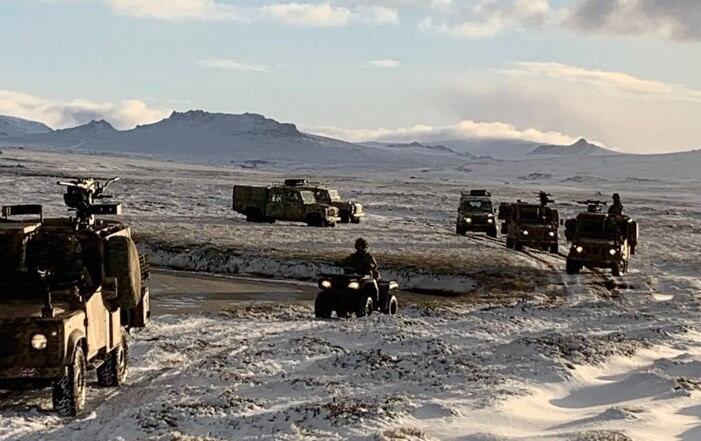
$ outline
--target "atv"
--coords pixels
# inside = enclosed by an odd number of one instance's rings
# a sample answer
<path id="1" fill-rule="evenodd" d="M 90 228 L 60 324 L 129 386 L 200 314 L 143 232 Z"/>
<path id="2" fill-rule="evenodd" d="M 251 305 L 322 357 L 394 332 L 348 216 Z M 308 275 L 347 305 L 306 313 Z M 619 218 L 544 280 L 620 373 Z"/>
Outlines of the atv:
<path id="1" fill-rule="evenodd" d="M 333 312 L 340 318 L 353 314 L 357 317 L 365 317 L 376 311 L 389 315 L 395 315 L 398 311 L 398 299 L 392 292 L 398 290 L 399 286 L 396 281 L 384 281 L 376 279 L 368 275 L 359 275 L 347 270 L 344 274 L 324 274 L 320 276 L 319 285 L 320 291 L 316 297 L 314 306 L 316 318 L 330 318 Z"/>

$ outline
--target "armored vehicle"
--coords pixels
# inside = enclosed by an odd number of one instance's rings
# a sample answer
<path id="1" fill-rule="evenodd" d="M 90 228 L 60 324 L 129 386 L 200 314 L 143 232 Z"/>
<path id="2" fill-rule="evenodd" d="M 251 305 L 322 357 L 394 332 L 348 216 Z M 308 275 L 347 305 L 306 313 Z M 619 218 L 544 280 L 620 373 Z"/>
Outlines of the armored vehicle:
<path id="1" fill-rule="evenodd" d="M 549 199 L 550 194 L 540 192 L 540 204 L 534 204 L 521 201 L 514 203 L 501 203 L 499 210 L 499 219 L 503 221 L 501 229 L 502 234 L 506 235 L 506 247 L 520 250 L 525 246 L 557 253 L 559 245 L 558 238 L 559 216 L 558 211 L 547 206 L 555 201 Z"/>
<path id="2" fill-rule="evenodd" d="M 464 235 L 468 232 L 484 232 L 491 237 L 497 237 L 497 223 L 494 214 L 491 198 L 491 194 L 485 190 L 473 190 L 461 193 L 460 203 L 458 209 L 458 213 L 456 225 L 456 234 L 460 235 Z"/>
<path id="3" fill-rule="evenodd" d="M 282 185 L 265 187 L 236 185 L 233 190 L 233 210 L 246 216 L 247 222 L 273 223 L 277 220 L 296 222 L 306 222 L 308 226 L 321 227 L 333 227 L 340 219 L 338 215 L 338 208 L 327 204 L 318 203 L 311 191 L 300 188 Z"/>
<path id="4" fill-rule="evenodd" d="M 627 271 L 631 256 L 635 254 L 639 234 L 637 223 L 627 216 L 603 214 L 601 208 L 605 203 L 597 201 L 583 201 L 588 207 L 587 212 L 579 214 L 575 219 L 569 219 L 566 223 L 566 239 L 572 243 L 566 262 L 566 270 L 568 274 L 578 274 L 584 267 L 593 268 L 606 268 L 611 269 L 613 276 L 619 276 Z"/>
<path id="5" fill-rule="evenodd" d="M 353 313 L 358 317 L 368 316 L 375 311 L 394 316 L 398 310 L 398 301 L 393 292 L 399 288 L 398 284 L 394 281 L 384 281 L 375 279 L 371 276 L 354 274 L 354 270 L 346 269 L 342 275 L 336 274 L 321 275 L 319 282 L 320 291 L 315 300 L 315 317 L 320 318 L 330 318 L 333 312 L 336 312 L 337 317 L 341 318 Z"/>
<path id="6" fill-rule="evenodd" d="M 359 203 L 351 201 L 343 201 L 338 191 L 320 183 L 313 183 L 305 179 L 286 179 L 283 183 L 287 186 L 308 190 L 312 192 L 317 202 L 322 204 L 334 206 L 339 210 L 340 223 L 351 223 L 358 224 L 365 215 L 363 206 Z"/>
<path id="7" fill-rule="evenodd" d="M 111 387 L 123 385 L 127 377 L 128 351 L 127 331 L 134 327 L 145 327 L 150 320 L 149 291 L 145 284 L 149 271 L 147 258 L 138 254 L 128 226 L 115 220 L 99 219 L 95 216 L 121 214 L 121 205 L 117 203 L 94 204 L 99 199 L 109 198 L 103 192 L 115 179 L 102 183 L 89 178 L 58 183 L 66 187 L 64 202 L 75 211 L 74 216 L 63 218 L 44 218 L 41 205 L 16 205 L 3 207 L 0 222 L 0 388 L 34 388 L 53 387 L 53 407 L 60 415 L 73 416 L 78 415 L 85 406 L 87 369 L 97 369 L 98 386 Z"/>

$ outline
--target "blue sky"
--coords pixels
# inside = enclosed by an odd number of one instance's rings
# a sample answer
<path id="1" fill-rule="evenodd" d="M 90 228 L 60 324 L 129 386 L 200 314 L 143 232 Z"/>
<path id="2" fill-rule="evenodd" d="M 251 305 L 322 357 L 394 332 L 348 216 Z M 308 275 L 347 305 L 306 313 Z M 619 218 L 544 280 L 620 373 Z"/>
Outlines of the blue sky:
<path id="1" fill-rule="evenodd" d="M 155 121 L 172 111 L 195 108 L 234 113 L 250 111 L 297 124 L 306 130 L 352 140 L 493 137 L 526 138 L 544 142 L 567 142 L 581 135 L 624 151 L 654 152 L 701 148 L 701 8 L 696 0 L 300 0 L 292 3 L 286 0 L 0 0 L 0 113 L 39 120 L 58 128 L 84 123 L 93 118 L 105 118 L 121 129 Z"/>

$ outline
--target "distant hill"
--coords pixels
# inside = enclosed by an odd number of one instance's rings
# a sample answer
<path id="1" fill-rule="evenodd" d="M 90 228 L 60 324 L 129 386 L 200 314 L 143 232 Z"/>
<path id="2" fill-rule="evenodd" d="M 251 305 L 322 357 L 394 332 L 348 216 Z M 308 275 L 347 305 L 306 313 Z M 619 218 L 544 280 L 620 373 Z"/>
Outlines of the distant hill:
<path id="1" fill-rule="evenodd" d="M 0 138 L 4 138 L 22 136 L 32 134 L 47 133 L 52 131 L 52 129 L 42 123 L 15 117 L 0 115 Z"/>
<path id="2" fill-rule="evenodd" d="M 186 162 L 250 165 L 254 163 L 286 167 L 343 167 L 351 165 L 370 168 L 387 167 L 408 168 L 450 164 L 461 156 L 444 152 L 440 156 L 432 149 L 411 149 L 375 148 L 301 132 L 294 124 L 280 122 L 253 113 L 237 114 L 211 113 L 199 110 L 183 112 L 173 112 L 169 117 L 158 122 L 123 131 L 117 130 L 105 121 L 93 121 L 82 126 L 50 132 L 0 139 L 0 145 L 6 145 L 87 152 L 100 152 L 116 154 L 135 154 Z"/>
<path id="3" fill-rule="evenodd" d="M 585 139 L 581 137 L 578 141 L 571 145 L 541 145 L 528 154 L 534 156 L 600 156 L 618 154 L 617 152 L 610 150 L 594 144 L 590 143 Z"/>
<path id="4" fill-rule="evenodd" d="M 470 153 L 460 152 L 441 144 L 430 144 L 414 141 L 416 142 L 404 143 L 388 143 L 372 142 L 363 144 L 372 147 L 392 151 L 408 153 L 408 152 L 436 156 L 450 156 L 458 158 L 475 159 L 476 157 Z"/>

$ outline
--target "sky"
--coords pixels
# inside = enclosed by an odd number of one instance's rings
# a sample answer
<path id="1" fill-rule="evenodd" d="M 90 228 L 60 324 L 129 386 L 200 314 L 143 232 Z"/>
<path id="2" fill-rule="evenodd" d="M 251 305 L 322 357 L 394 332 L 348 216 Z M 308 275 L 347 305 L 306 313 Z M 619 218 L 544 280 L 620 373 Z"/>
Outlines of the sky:
<path id="1" fill-rule="evenodd" d="M 256 112 L 284 122 L 294 122 L 303 130 L 353 141 L 388 140 L 437 140 L 445 138 L 493 138 L 526 139 L 546 143 L 568 143 L 582 136 L 620 151 L 648 153 L 701 149 L 701 3 L 691 0 L 296 0 L 0 0 L 0 114 L 41 121 L 54 128 L 65 128 L 104 118 L 121 130 L 157 121 L 177 110 L 201 109 L 231 113 Z"/>

